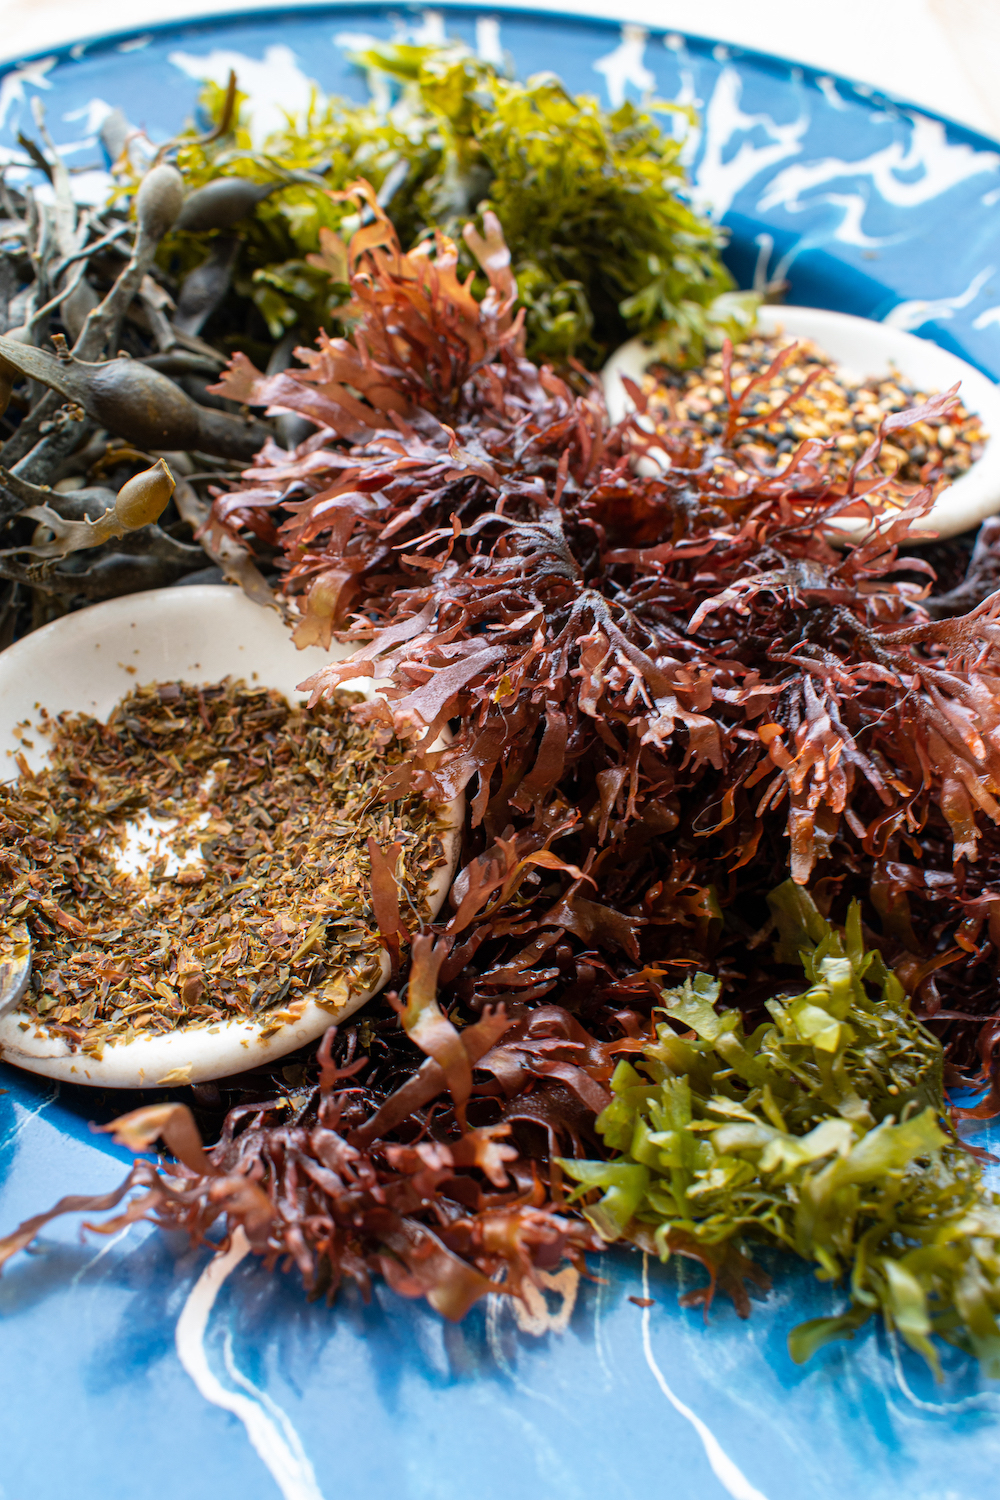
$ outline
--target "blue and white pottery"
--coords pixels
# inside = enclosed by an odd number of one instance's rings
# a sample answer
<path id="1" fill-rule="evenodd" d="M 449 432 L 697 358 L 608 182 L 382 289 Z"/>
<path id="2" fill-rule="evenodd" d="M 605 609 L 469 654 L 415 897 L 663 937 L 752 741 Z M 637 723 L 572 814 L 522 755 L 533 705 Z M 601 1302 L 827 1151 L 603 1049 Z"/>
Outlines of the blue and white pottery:
<path id="1" fill-rule="evenodd" d="M 961 1354 L 946 1351 L 940 1386 L 916 1357 L 876 1326 L 797 1368 L 784 1343 L 794 1323 L 840 1309 L 845 1295 L 787 1256 L 767 1257 L 776 1285 L 744 1323 L 720 1299 L 706 1318 L 677 1301 L 703 1274 L 680 1263 L 663 1268 L 627 1251 L 593 1262 L 593 1282 L 563 1270 L 527 1308 L 494 1297 L 456 1327 L 380 1285 L 368 1307 L 348 1292 L 332 1307 L 306 1301 L 296 1273 L 266 1275 L 237 1238 L 226 1258 L 140 1225 L 113 1237 L 81 1237 L 73 1217 L 51 1224 L 34 1253 L 15 1259 L 0 1281 L 0 1500 L 521 1500 L 984 1500 L 995 1493 L 1000 1462 L 1000 1389 Z M 109 181 L 96 131 L 113 107 L 155 139 L 166 139 L 194 110 L 201 82 L 236 72 L 253 101 L 259 130 L 305 104 L 311 86 L 364 98 L 367 83 L 347 57 L 369 38 L 436 41 L 451 35 L 526 76 L 547 69 L 609 103 L 651 95 L 695 105 L 702 121 L 684 140 L 695 202 L 731 231 L 728 260 L 740 282 L 788 279 L 790 303 L 850 312 L 935 341 L 995 379 L 1000 372 L 1000 146 L 964 128 L 809 69 L 691 37 L 520 11 L 345 5 L 253 13 L 85 43 L 10 67 L 0 78 L 0 157 L 13 181 L 24 168 L 16 132 L 31 125 L 31 99 L 45 102 L 49 127 L 75 167 L 79 196 L 99 201 Z M 43 1080 L 0 1064 L 0 1232 L 69 1193 L 108 1192 L 122 1179 L 129 1157 L 88 1128 L 120 1111 L 123 1097 Z"/>

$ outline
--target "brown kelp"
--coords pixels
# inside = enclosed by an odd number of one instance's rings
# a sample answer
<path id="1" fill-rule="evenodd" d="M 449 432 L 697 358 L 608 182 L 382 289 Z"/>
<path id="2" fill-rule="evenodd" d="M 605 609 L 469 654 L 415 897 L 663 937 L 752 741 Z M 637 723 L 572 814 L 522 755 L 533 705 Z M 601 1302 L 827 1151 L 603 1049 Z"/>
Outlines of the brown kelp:
<path id="1" fill-rule="evenodd" d="M 175 583 L 215 562 L 263 601 L 271 594 L 247 548 L 229 541 L 225 556 L 210 555 L 195 541 L 197 497 L 188 485 L 173 500 L 167 492 L 159 508 L 135 506 L 135 484 L 166 456 L 184 475 L 196 476 L 198 465 L 186 450 L 193 450 L 213 474 L 250 455 L 273 429 L 260 421 L 204 403 L 204 386 L 225 363 L 216 350 L 172 321 L 175 303 L 154 258 L 185 203 L 185 180 L 173 165 L 148 161 L 128 216 L 120 207 L 85 208 L 74 201 L 69 170 L 46 131 L 43 113 L 36 100 L 37 140 L 22 143 L 52 184 L 52 201 L 2 186 L 6 242 L 0 262 L 0 480 L 0 645 L 85 602 Z M 132 509 L 127 538 L 112 522 L 124 504 Z M 85 547 L 86 558 L 66 558 Z"/>

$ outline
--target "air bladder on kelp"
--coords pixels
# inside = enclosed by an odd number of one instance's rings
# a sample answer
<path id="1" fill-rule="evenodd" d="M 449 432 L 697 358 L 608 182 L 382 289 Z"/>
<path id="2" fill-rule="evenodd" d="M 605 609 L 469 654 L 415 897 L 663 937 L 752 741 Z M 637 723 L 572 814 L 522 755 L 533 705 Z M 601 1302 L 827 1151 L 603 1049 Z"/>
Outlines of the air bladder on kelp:
<path id="1" fill-rule="evenodd" d="M 184 449 L 241 460 L 250 460 L 270 434 L 271 429 L 251 418 L 199 406 L 166 376 L 141 361 L 123 357 L 96 363 L 81 361 L 67 353 L 58 355 L 0 336 L 0 397 L 5 390 L 8 402 L 15 382 L 21 377 L 39 381 L 78 405 L 107 429 L 145 451 Z"/>
<path id="2" fill-rule="evenodd" d="M 175 490 L 175 479 L 162 457 L 153 467 L 134 476 L 124 485 L 111 505 L 96 519 L 66 519 L 47 504 L 29 506 L 21 512 L 22 516 L 35 520 L 53 533 L 52 539 L 6 550 L 13 552 L 24 552 L 43 559 L 63 558 L 74 552 L 94 547 L 156 522 L 167 506 Z"/>

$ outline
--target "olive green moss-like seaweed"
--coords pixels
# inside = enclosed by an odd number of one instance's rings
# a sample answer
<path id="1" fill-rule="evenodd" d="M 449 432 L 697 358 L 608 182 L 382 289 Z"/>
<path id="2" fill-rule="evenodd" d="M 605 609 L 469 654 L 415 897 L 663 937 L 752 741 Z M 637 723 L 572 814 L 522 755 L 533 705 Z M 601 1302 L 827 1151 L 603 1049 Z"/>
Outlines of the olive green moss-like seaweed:
<path id="1" fill-rule="evenodd" d="M 780 935 L 776 957 L 786 963 L 801 960 L 810 988 L 767 1002 L 770 1019 L 745 1036 L 739 1011 L 714 1009 L 720 986 L 705 973 L 663 992 L 664 1020 L 636 1063 L 619 1062 L 612 1081 L 613 1100 L 596 1121 L 602 1137 L 620 1156 L 610 1162 L 561 1160 L 562 1169 L 579 1183 L 575 1196 L 604 1190 L 584 1211 L 604 1241 L 628 1240 L 667 1259 L 678 1249 L 702 1259 L 716 1282 L 735 1290 L 739 1306 L 753 1242 L 770 1241 L 814 1262 L 818 1279 L 846 1283 L 851 1302 L 845 1313 L 800 1324 L 788 1337 L 792 1358 L 802 1363 L 830 1339 L 852 1336 L 876 1312 L 941 1375 L 934 1335 L 976 1355 L 988 1376 L 1000 1377 L 1000 1197 L 984 1187 L 978 1166 L 957 1140 L 944 1112 L 940 1045 L 914 1018 L 902 987 L 877 953 L 864 951 L 859 910 L 852 906 L 844 937 L 831 928 L 802 889 L 787 881 L 769 899 Z"/>
<path id="2" fill-rule="evenodd" d="M 192 129 L 178 140 L 177 161 L 190 191 L 222 175 L 282 184 L 237 227 L 241 242 L 233 274 L 234 290 L 255 303 L 275 339 L 292 328 L 306 341 L 335 317 L 348 292 L 309 258 L 321 249 L 321 229 L 347 233 L 350 206 L 334 203 L 321 188 L 342 189 L 362 175 L 380 190 L 404 247 L 434 227 L 454 235 L 463 220 L 489 207 L 501 216 L 526 314 L 527 353 L 535 362 L 575 359 L 597 365 L 631 332 L 665 336 L 673 358 L 696 362 L 726 334 L 738 338 L 752 320 L 755 298 L 737 292 L 718 256 L 726 235 L 684 202 L 683 138 L 670 133 L 670 120 L 691 113 L 662 103 L 606 111 L 592 96 L 572 96 L 553 74 L 540 74 L 521 84 L 456 43 L 443 48 L 385 45 L 358 58 L 375 90 L 372 103 L 360 105 L 343 98 L 316 99 L 304 117 L 293 119 L 262 146 L 253 144 L 243 99 L 232 128 L 208 144 Z M 201 262 L 212 243 L 211 232 L 175 232 L 165 240 L 160 260 L 179 277 Z M 213 84 L 202 95 L 206 113 L 220 117 L 225 93 Z"/>

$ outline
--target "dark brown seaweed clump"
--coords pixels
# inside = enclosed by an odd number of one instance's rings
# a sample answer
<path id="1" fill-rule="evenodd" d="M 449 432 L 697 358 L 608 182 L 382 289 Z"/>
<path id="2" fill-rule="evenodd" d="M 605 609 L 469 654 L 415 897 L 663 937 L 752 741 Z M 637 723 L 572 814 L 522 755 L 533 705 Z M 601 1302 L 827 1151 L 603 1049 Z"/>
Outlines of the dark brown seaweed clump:
<path id="1" fill-rule="evenodd" d="M 105 1196 L 67 1199 L 0 1240 L 0 1265 L 29 1243 L 51 1218 L 63 1212 L 102 1212 L 139 1190 L 120 1215 L 100 1225 L 103 1233 L 147 1217 L 166 1228 L 184 1229 L 198 1242 L 221 1222 L 230 1235 L 241 1230 L 269 1268 L 283 1261 L 298 1268 L 310 1293 L 333 1298 L 343 1281 L 353 1281 L 367 1299 L 376 1273 L 405 1296 L 424 1297 L 443 1315 L 458 1320 L 487 1292 L 520 1295 L 525 1279 L 558 1267 L 566 1257 L 585 1273 L 583 1253 L 600 1243 L 579 1216 L 553 1211 L 539 1176 L 510 1143 L 509 1121 L 458 1129 L 448 1111 L 439 1111 L 432 1134 L 415 1113 L 442 1091 L 445 1075 L 431 1058 L 375 1111 L 372 1090 L 345 1084 L 367 1061 L 351 1061 L 358 1031 L 350 1029 L 344 1067 L 331 1059 L 337 1028 L 329 1029 L 305 1088 L 231 1110 L 217 1145 L 204 1152 L 188 1106 L 172 1103 L 141 1108 L 113 1123 L 117 1141 L 136 1150 L 146 1150 L 161 1136 L 177 1162 L 161 1166 L 139 1159 L 118 1190 Z M 527 1024 L 513 1025 L 501 1007 L 462 1031 L 459 1046 L 465 1061 L 499 1073 L 521 1066 L 541 1077 L 559 1069 L 559 1053 L 580 1054 L 580 1028 L 566 1012 L 550 1006 Z M 404 1121 L 404 1140 L 386 1139 Z"/>

